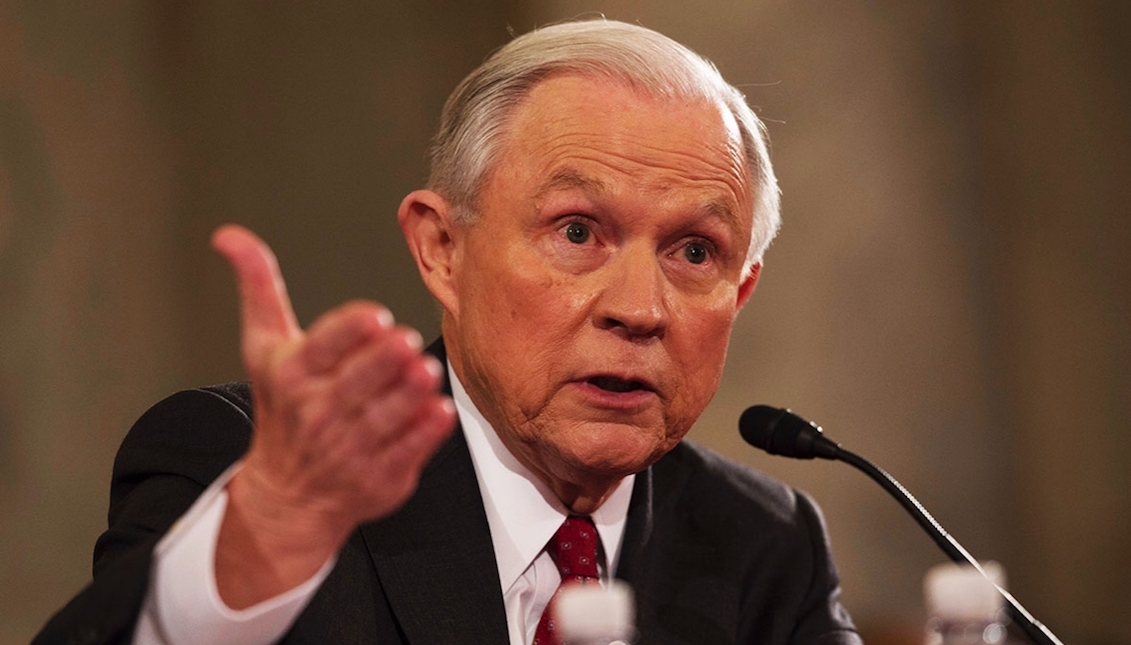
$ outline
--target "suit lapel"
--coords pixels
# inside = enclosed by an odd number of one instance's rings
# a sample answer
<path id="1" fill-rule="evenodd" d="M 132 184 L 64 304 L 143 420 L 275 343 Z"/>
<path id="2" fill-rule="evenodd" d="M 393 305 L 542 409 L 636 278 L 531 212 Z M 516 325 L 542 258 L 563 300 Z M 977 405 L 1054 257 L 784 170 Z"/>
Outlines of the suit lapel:
<path id="1" fill-rule="evenodd" d="M 639 576 L 642 557 L 651 539 L 654 521 L 653 478 L 653 467 L 649 468 L 637 474 L 629 505 L 620 556 L 618 561 L 616 577 L 632 584 Z"/>
<path id="2" fill-rule="evenodd" d="M 451 439 L 441 448 L 422 474 L 417 491 L 401 510 L 380 522 L 363 525 L 361 532 L 392 610 L 408 642 L 423 645 L 439 643 L 504 643 L 508 639 L 505 612 L 490 532 L 469 451 L 461 428 L 457 427 Z M 442 343 L 438 342 L 428 349 L 441 360 L 445 360 Z"/>

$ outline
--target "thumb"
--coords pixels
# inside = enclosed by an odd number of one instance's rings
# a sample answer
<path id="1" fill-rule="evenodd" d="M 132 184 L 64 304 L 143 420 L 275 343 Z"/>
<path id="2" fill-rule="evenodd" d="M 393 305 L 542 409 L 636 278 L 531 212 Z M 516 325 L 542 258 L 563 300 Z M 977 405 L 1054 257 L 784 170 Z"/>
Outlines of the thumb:
<path id="1" fill-rule="evenodd" d="M 219 227 L 212 235 L 212 246 L 227 259 L 236 273 L 241 303 L 241 346 L 246 366 L 254 379 L 275 347 L 280 343 L 293 338 L 302 332 L 297 323 L 275 255 L 267 244 L 246 228 L 230 224 Z"/>

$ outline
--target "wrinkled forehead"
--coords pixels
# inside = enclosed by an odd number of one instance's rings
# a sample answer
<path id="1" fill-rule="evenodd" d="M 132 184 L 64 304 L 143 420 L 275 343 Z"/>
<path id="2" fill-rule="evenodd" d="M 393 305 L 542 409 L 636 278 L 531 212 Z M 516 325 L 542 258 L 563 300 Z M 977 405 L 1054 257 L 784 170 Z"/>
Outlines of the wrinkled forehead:
<path id="1" fill-rule="evenodd" d="M 726 168 L 731 177 L 734 191 L 740 200 L 750 198 L 751 186 L 744 140 L 738 121 L 722 99 L 700 93 L 686 94 L 652 88 L 622 77 L 597 74 L 557 73 L 540 80 L 509 110 L 493 156 L 495 162 L 486 174 L 491 175 L 499 163 L 516 163 L 520 157 L 527 162 L 533 157 L 542 157 L 549 163 L 559 155 L 568 157 L 571 152 L 583 153 L 584 148 L 596 144 L 627 157 L 683 157 L 683 165 L 691 176 L 704 163 Z M 553 171 L 557 185 L 565 178 L 555 167 Z"/>
<path id="2" fill-rule="evenodd" d="M 503 119 L 508 123 L 512 122 L 515 116 L 551 86 L 557 87 L 568 86 L 576 96 L 588 101 L 596 108 L 595 100 L 613 93 L 625 93 L 640 100 L 663 106 L 680 107 L 694 106 L 716 114 L 734 140 L 741 145 L 742 137 L 738 121 L 728 105 L 724 95 L 704 86 L 693 86 L 651 85 L 639 78 L 606 70 L 589 70 L 582 72 L 567 70 L 559 70 L 543 76 L 529 86 L 519 99 L 513 103 Z M 647 127 L 648 123 L 639 123 L 639 127 Z"/>
<path id="3" fill-rule="evenodd" d="M 628 173 L 633 184 L 641 187 L 649 180 L 689 186 L 723 184 L 736 201 L 749 205 L 751 189 L 742 136 L 736 119 L 721 102 L 704 98 L 660 94 L 614 79 L 574 75 L 562 75 L 540 82 L 512 114 L 499 158 L 511 164 L 538 165 L 531 169 L 556 185 L 578 183 L 577 163 L 584 164 L 598 177 L 605 170 Z"/>

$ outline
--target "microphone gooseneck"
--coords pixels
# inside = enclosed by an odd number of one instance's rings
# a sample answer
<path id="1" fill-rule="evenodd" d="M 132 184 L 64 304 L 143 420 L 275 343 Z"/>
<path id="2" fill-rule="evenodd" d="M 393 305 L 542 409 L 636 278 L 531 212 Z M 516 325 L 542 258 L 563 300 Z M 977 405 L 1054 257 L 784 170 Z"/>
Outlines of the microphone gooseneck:
<path id="1" fill-rule="evenodd" d="M 907 510 L 952 561 L 973 566 L 978 571 L 986 575 L 975 558 L 945 530 L 908 490 L 887 472 L 825 437 L 821 427 L 787 410 L 757 404 L 747 409 L 740 417 L 739 428 L 743 439 L 751 445 L 774 455 L 803 459 L 821 458 L 842 461 L 856 468 L 878 483 Z M 1034 643 L 1042 645 L 1064 645 L 1051 631 L 1036 619 L 1006 590 L 995 584 L 1005 600 L 1011 617 Z"/>

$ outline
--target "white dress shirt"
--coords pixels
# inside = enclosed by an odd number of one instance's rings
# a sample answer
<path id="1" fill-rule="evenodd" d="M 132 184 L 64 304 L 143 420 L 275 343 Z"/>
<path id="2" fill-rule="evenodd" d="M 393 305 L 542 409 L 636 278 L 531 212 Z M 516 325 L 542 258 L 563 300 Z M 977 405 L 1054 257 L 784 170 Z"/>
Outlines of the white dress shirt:
<path id="1" fill-rule="evenodd" d="M 238 461 L 214 482 L 156 546 L 150 582 L 133 641 L 134 645 L 184 645 L 206 643 L 230 645 L 269 645 L 282 637 L 301 613 L 334 566 L 336 558 L 329 559 L 315 575 L 297 587 L 240 612 L 227 607 L 219 597 L 214 574 L 215 545 L 228 498 L 225 486 L 242 464 Z M 541 615 L 561 580 L 558 571 L 544 547 L 569 513 L 547 486 L 513 457 L 471 401 L 449 364 L 448 371 L 458 415 L 470 450 L 491 533 L 506 612 L 511 645 L 527 645 L 531 643 Z M 599 563 L 603 581 L 615 571 L 635 477 L 625 477 L 598 510 L 591 515 L 599 533 L 605 558 Z"/>
<path id="2" fill-rule="evenodd" d="M 490 528 L 506 610 L 511 645 L 526 645 L 531 643 L 542 613 L 560 583 L 560 574 L 544 547 L 570 513 L 544 483 L 519 462 L 505 447 L 496 433 L 478 411 L 449 367 L 454 400 L 473 461 Z M 602 581 L 615 572 L 635 477 L 626 477 L 591 517 L 597 528 L 605 557 L 598 560 Z"/>

